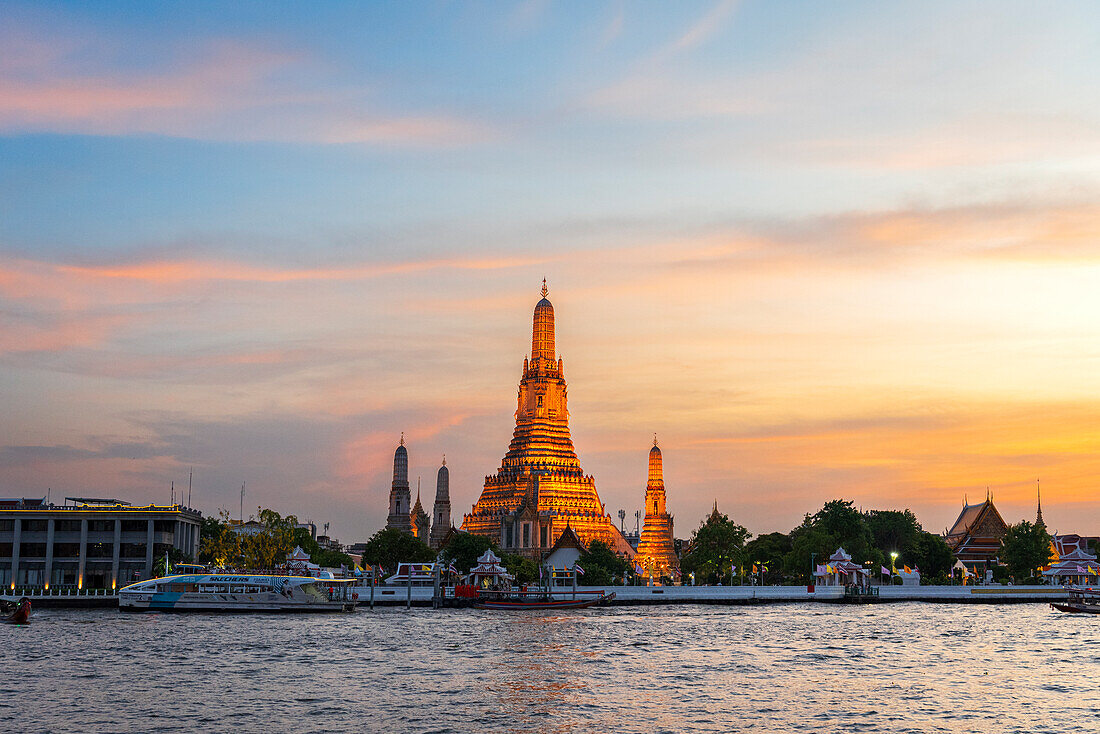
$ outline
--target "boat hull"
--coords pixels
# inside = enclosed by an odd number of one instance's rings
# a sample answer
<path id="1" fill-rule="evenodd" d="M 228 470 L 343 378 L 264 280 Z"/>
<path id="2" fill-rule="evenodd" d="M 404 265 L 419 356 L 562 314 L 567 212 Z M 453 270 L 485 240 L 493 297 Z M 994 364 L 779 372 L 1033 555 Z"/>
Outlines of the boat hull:
<path id="1" fill-rule="evenodd" d="M 31 603 L 29 599 L 24 598 L 9 605 L 5 603 L 4 612 L 6 613 L 4 617 L 0 618 L 3 622 L 14 624 L 24 624 L 28 622 L 31 612 Z"/>
<path id="2" fill-rule="evenodd" d="M 1051 607 L 1057 610 L 1069 613 L 1100 614 L 1100 604 L 1063 603 L 1051 603 Z"/>
<path id="3" fill-rule="evenodd" d="M 616 594 L 611 594 L 579 599 L 527 598 L 501 598 L 497 599 L 487 598 L 479 598 L 473 602 L 473 606 L 478 609 L 523 611 L 528 610 L 556 610 L 581 609 L 599 605 L 606 605 Z"/>

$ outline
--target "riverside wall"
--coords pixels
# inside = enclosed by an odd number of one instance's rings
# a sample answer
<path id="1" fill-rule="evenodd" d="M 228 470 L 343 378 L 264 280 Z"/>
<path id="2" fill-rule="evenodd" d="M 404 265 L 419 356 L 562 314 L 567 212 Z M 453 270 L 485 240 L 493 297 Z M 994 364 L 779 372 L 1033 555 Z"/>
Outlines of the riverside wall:
<path id="1" fill-rule="evenodd" d="M 578 587 L 578 590 L 614 592 L 616 596 L 611 605 L 668 605 L 683 604 L 750 605 L 785 603 L 884 603 L 907 602 L 952 603 L 1047 603 L 1066 599 L 1068 593 L 1061 587 L 992 585 L 988 586 L 879 586 L 879 595 L 852 600 L 845 599 L 843 587 L 816 587 L 815 592 L 808 592 L 805 586 L 732 586 L 674 586 L 652 587 L 640 586 Z M 432 587 L 413 587 L 410 591 L 402 586 L 375 586 L 374 606 L 405 606 L 411 597 L 411 606 L 431 606 Z M 360 606 L 369 604 L 370 587 L 355 587 Z"/>
<path id="2" fill-rule="evenodd" d="M 578 587 L 584 591 L 602 590 L 616 595 L 611 605 L 674 605 L 679 604 L 752 605 L 786 603 L 884 603 L 907 602 L 998 604 L 1003 603 L 1046 603 L 1067 599 L 1067 592 L 1061 587 L 1037 586 L 885 586 L 879 587 L 879 595 L 852 600 L 845 599 L 843 587 L 817 587 L 814 592 L 808 592 L 805 586 L 731 586 L 640 586 Z M 431 607 L 433 591 L 431 587 L 375 586 L 374 591 L 374 606 L 395 607 L 409 605 L 421 607 Z M 35 595 L 30 596 L 34 608 L 117 608 L 117 595 L 81 596 Z M 351 587 L 361 608 L 370 606 L 370 586 Z"/>

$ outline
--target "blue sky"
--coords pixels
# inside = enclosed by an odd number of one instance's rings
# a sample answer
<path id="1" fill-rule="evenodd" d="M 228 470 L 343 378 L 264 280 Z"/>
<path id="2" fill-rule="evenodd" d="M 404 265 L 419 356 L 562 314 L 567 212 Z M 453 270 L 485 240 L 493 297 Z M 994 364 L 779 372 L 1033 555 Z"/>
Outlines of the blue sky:
<path id="1" fill-rule="evenodd" d="M 333 524 L 343 540 L 361 539 L 382 522 L 393 438 L 405 429 L 425 477 L 447 452 L 456 508 L 470 504 L 506 449 L 514 387 L 538 286 L 549 277 L 570 384 L 578 449 L 610 509 L 640 505 L 649 434 L 664 433 L 671 505 L 685 534 L 715 498 L 753 531 L 785 530 L 833 495 L 875 506 L 911 506 L 933 530 L 951 520 L 962 494 L 997 484 L 1011 515 L 1027 513 L 1036 475 L 1051 476 L 1048 518 L 1097 523 L 1100 511 L 1089 497 L 1094 418 L 1100 98 L 1094 4 L 934 3 L 443 3 L 4 4 L 0 16 L 0 206 L 0 384 L 17 417 L 0 434 L 2 495 L 61 487 L 150 499 L 197 464 L 213 511 L 246 479 L 262 503 Z"/>

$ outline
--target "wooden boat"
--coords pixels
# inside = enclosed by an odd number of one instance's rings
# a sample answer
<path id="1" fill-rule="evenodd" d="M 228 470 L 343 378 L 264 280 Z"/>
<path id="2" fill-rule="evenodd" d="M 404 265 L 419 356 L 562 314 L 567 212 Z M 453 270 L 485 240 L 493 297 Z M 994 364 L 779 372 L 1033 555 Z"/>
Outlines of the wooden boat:
<path id="1" fill-rule="evenodd" d="M 4 599 L 0 599 L 0 615 L 4 615 L 0 619 L 4 622 L 16 624 L 24 624 L 28 622 L 31 611 L 31 603 L 28 597 L 23 597 L 17 600 L 9 598 Z"/>
<path id="2" fill-rule="evenodd" d="M 1073 587 L 1068 587 L 1069 597 L 1065 602 L 1054 602 L 1050 604 L 1053 609 L 1069 613 L 1079 613 L 1100 614 L 1100 589 Z"/>
<path id="3" fill-rule="evenodd" d="M 515 610 L 576 609 L 608 605 L 615 597 L 615 593 L 606 593 L 602 590 L 590 591 L 562 591 L 556 592 L 540 589 L 531 591 L 493 591 L 479 590 L 473 604 L 474 608 L 492 610 Z"/>

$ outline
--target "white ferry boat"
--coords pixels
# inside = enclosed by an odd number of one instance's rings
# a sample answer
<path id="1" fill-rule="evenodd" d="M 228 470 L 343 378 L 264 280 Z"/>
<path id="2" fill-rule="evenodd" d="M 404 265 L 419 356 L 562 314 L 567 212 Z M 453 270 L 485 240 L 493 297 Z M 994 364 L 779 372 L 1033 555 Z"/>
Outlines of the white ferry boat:
<path id="1" fill-rule="evenodd" d="M 215 612 L 328 612 L 353 611 L 356 603 L 352 589 L 353 579 L 323 579 L 303 576 L 218 573 L 173 575 L 139 582 L 119 589 L 119 609 L 124 611 Z"/>

